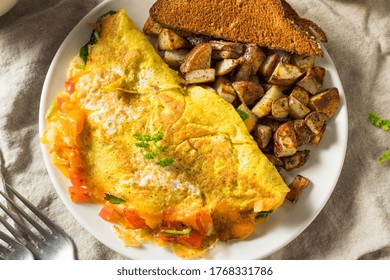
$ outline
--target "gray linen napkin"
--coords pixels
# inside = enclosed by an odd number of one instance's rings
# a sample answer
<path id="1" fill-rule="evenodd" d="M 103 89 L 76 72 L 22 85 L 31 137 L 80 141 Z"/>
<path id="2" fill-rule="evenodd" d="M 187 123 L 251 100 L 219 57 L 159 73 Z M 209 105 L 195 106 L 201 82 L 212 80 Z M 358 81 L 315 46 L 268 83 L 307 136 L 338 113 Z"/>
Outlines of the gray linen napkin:
<path id="1" fill-rule="evenodd" d="M 334 192 L 324 209 L 309 227 L 297 238 L 285 247 L 269 256 L 268 259 L 390 259 L 390 203 L 389 198 L 390 162 L 378 163 L 377 159 L 390 145 L 389 135 L 369 123 L 367 117 L 371 110 L 386 118 L 390 118 L 390 83 L 388 77 L 390 66 L 390 2 L 386 0 L 290 0 L 291 5 L 302 15 L 317 22 L 327 33 L 330 42 L 325 45 L 337 68 L 344 86 L 349 112 L 349 143 L 344 167 Z M 68 232 L 75 241 L 80 259 L 126 259 L 99 242 L 78 224 L 62 203 L 53 188 L 44 165 L 39 145 L 38 124 L 39 102 L 44 79 L 50 64 L 59 46 L 78 21 L 101 1 L 53 0 L 21 0 L 12 10 L 0 18 L 0 147 L 4 155 L 5 168 L 4 172 L 7 182 L 16 187 L 51 218 Z"/>

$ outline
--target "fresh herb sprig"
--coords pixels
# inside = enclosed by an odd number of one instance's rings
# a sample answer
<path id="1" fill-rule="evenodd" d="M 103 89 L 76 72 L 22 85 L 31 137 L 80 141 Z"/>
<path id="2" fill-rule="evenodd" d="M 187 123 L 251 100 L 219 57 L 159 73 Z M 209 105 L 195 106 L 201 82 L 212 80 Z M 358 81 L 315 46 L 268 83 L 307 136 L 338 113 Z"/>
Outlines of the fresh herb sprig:
<path id="1" fill-rule="evenodd" d="M 159 141 L 163 140 L 164 136 L 164 133 L 158 132 L 152 135 L 138 133 L 133 135 L 136 140 L 137 140 L 136 145 L 137 147 L 142 148 L 147 150 L 147 152 L 144 156 L 144 159 L 149 160 L 157 159 L 155 163 L 157 165 L 164 167 L 170 166 L 173 162 L 173 159 L 169 157 L 163 157 L 162 155 L 168 148 L 168 146 L 164 146 L 158 145 Z"/>
<path id="2" fill-rule="evenodd" d="M 370 114 L 369 112 L 369 120 L 371 124 L 379 128 L 380 128 L 386 132 L 390 131 L 390 120 L 383 119 L 378 116 L 375 112 L 371 112 Z M 390 150 L 388 150 L 377 160 L 382 163 L 388 160 L 390 160 Z"/>

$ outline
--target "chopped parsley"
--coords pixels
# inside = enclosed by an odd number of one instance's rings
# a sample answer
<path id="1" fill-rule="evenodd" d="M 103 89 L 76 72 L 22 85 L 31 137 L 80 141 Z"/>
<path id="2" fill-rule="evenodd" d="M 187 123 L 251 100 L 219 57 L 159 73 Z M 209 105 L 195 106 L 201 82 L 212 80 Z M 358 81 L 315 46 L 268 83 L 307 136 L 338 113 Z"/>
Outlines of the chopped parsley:
<path id="1" fill-rule="evenodd" d="M 382 129 L 386 132 L 390 130 L 390 120 L 386 120 L 379 118 L 375 112 L 371 112 L 369 115 L 369 121 L 375 126 Z"/>
<path id="2" fill-rule="evenodd" d="M 169 157 L 162 157 L 161 154 L 165 152 L 168 148 L 168 146 L 157 145 L 159 141 L 163 140 L 165 134 L 161 132 L 158 132 L 152 135 L 138 133 L 133 135 L 133 136 L 137 141 L 135 145 L 140 148 L 144 148 L 147 152 L 144 156 L 144 160 L 150 160 L 157 159 L 155 163 L 157 165 L 164 167 L 170 166 L 173 162 L 173 159 Z"/>
<path id="3" fill-rule="evenodd" d="M 379 128 L 380 128 L 386 132 L 388 132 L 390 129 L 390 120 L 383 119 L 378 116 L 375 112 L 371 112 L 370 114 L 369 112 L 369 120 L 371 124 Z M 377 160 L 382 163 L 388 160 L 390 160 L 390 150 L 388 150 Z"/>

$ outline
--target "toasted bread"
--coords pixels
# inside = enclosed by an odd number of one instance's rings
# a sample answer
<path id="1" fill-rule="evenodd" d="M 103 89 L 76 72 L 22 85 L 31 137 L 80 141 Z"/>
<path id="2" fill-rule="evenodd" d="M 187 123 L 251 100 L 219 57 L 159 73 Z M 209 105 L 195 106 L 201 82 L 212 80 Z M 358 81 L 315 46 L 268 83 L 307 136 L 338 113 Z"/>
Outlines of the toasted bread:
<path id="1" fill-rule="evenodd" d="M 256 43 L 260 46 L 267 47 L 273 49 L 280 49 L 303 55 L 323 56 L 323 51 L 320 46 L 319 41 L 327 42 L 326 33 L 315 23 L 305 18 L 301 18 L 293 8 L 284 0 L 158 0 L 150 9 L 150 17 L 155 21 L 164 27 L 184 32 L 206 35 L 225 40 L 249 43 Z"/>

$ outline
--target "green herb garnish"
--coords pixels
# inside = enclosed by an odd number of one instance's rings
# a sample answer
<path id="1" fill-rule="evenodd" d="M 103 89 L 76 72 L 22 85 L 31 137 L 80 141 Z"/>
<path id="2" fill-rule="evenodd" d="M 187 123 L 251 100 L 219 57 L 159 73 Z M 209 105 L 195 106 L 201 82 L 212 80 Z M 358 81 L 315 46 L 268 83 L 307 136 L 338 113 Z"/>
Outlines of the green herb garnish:
<path id="1" fill-rule="evenodd" d="M 147 153 L 144 155 L 144 159 L 149 160 L 157 159 L 158 160 L 154 163 L 162 167 L 167 167 L 173 163 L 173 159 L 168 157 L 162 157 L 161 154 L 167 150 L 169 146 L 162 146 L 157 143 L 164 138 L 164 133 L 158 132 L 152 135 L 144 134 L 143 135 L 138 133 L 133 135 L 133 136 L 137 141 L 135 145 L 140 148 L 146 149 Z"/>
<path id="2" fill-rule="evenodd" d="M 390 129 L 390 120 L 381 119 L 375 112 L 371 112 L 370 114 L 369 112 L 369 120 L 371 123 L 372 124 L 377 127 L 380 128 L 386 132 L 388 132 Z M 390 150 L 388 150 L 377 160 L 382 163 L 385 161 L 390 160 Z"/>
<path id="3" fill-rule="evenodd" d="M 249 116 L 247 113 L 242 110 L 237 108 L 236 110 L 239 115 L 240 116 L 242 120 L 246 120 Z"/>
<path id="4" fill-rule="evenodd" d="M 100 39 L 100 35 L 98 30 L 94 30 L 91 35 L 89 40 L 87 44 L 80 48 L 79 55 L 81 57 L 85 64 L 86 64 L 88 59 L 89 53 L 89 46 L 96 44 Z M 97 23 L 99 25 L 105 16 L 110 15 L 112 15 L 116 13 L 115 11 L 109 11 L 98 18 Z"/>
<path id="5" fill-rule="evenodd" d="M 377 160 L 382 163 L 388 160 L 390 160 L 390 150 L 387 151 Z"/>
<path id="6" fill-rule="evenodd" d="M 190 228 L 188 228 L 184 230 L 179 231 L 181 230 L 174 230 L 164 229 L 163 228 L 162 233 L 168 234 L 181 235 L 188 235 L 191 231 L 192 229 Z"/>
<path id="7" fill-rule="evenodd" d="M 104 199 L 108 201 L 113 204 L 120 204 L 126 201 L 122 199 L 115 196 L 111 195 L 107 193 L 105 193 L 105 195 Z"/>
<path id="8" fill-rule="evenodd" d="M 256 219 L 259 218 L 265 218 L 270 214 L 274 211 L 273 210 L 270 210 L 266 211 L 262 211 L 257 213 L 256 218 Z"/>
<path id="9" fill-rule="evenodd" d="M 369 121 L 375 126 L 382 129 L 386 132 L 390 130 L 390 120 L 386 120 L 379 118 L 375 112 L 371 112 L 369 115 Z"/>

